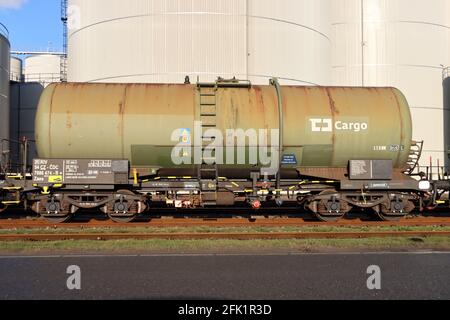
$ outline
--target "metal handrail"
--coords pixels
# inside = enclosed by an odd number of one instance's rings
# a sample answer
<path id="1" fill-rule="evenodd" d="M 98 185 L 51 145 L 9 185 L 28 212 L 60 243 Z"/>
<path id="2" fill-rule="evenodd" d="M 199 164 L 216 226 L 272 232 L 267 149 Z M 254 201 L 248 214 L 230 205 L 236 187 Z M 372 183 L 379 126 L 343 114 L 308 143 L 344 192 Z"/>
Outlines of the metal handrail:
<path id="1" fill-rule="evenodd" d="M 30 143 L 34 144 L 37 142 L 34 140 L 28 139 L 24 137 L 20 140 L 8 139 L 0 139 L 0 173 L 11 172 L 20 172 L 25 175 L 26 173 L 31 172 L 31 167 L 28 162 L 29 149 Z M 18 149 L 15 152 L 14 149 Z"/>
<path id="2" fill-rule="evenodd" d="M 414 175 L 419 176 L 420 176 L 425 179 L 432 181 L 446 181 L 450 180 L 450 167 L 446 166 L 439 165 L 439 166 L 435 165 L 437 166 L 417 166 Z"/>
<path id="3" fill-rule="evenodd" d="M 61 74 L 59 73 L 38 73 L 34 74 L 25 74 L 24 77 L 26 82 L 33 82 L 48 83 L 57 82 L 61 81 Z"/>
<path id="4" fill-rule="evenodd" d="M 0 21 L 0 34 L 4 36 L 8 39 L 9 39 L 9 31 L 7 27 L 2 23 Z"/>

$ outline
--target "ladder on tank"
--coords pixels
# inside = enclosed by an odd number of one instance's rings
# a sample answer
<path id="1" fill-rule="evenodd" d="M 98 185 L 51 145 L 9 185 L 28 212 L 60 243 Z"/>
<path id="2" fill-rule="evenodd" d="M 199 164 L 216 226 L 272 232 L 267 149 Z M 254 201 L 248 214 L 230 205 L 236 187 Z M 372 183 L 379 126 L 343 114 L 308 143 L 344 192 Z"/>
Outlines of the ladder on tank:
<path id="1" fill-rule="evenodd" d="M 209 132 L 208 131 L 217 128 L 217 94 L 218 88 L 217 83 L 198 83 L 197 86 L 198 91 L 199 119 L 201 122 L 201 151 L 202 155 L 201 157 L 202 163 L 198 167 L 198 178 L 204 206 L 215 206 L 217 202 L 218 167 L 217 162 L 216 153 L 213 147 L 210 146 L 216 139 L 215 133 Z M 209 154 L 205 157 L 205 153 Z"/>
<path id="2" fill-rule="evenodd" d="M 424 141 L 416 142 L 418 141 L 413 141 L 411 145 L 409 156 L 407 163 L 407 167 L 405 173 L 406 174 L 411 175 L 415 172 L 414 171 L 418 166 L 422 153 Z"/>

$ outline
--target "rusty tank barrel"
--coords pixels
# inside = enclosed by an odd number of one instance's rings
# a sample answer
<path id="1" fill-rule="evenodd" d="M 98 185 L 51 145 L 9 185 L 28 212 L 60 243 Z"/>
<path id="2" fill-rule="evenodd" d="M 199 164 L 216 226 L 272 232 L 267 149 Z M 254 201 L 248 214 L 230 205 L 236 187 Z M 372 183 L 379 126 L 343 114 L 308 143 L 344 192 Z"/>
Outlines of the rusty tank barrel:
<path id="1" fill-rule="evenodd" d="M 172 140 L 173 132 L 182 129 L 188 136 L 187 141 L 195 137 L 196 121 L 213 121 L 209 125 L 220 130 L 225 138 L 228 129 L 279 129 L 279 111 L 277 90 L 273 86 L 225 85 L 204 87 L 188 84 L 181 85 L 167 84 L 101 84 L 61 83 L 48 86 L 42 95 L 36 117 L 36 139 L 39 156 L 43 158 L 100 158 L 129 159 L 134 167 L 167 168 L 176 167 L 171 158 L 171 152 L 177 143 Z M 346 167 L 349 160 L 382 159 L 392 160 L 395 168 L 404 168 L 408 160 L 412 137 L 412 126 L 409 106 L 403 94 L 394 88 L 307 87 L 297 86 L 282 86 L 281 91 L 283 132 L 282 132 L 284 167 Z"/>

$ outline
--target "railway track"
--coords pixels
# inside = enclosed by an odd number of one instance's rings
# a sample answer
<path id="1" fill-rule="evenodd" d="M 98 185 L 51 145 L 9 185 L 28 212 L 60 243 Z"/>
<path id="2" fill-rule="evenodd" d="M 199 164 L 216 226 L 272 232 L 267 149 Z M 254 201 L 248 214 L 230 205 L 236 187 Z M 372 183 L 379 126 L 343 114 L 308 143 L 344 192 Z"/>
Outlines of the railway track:
<path id="1" fill-rule="evenodd" d="M 232 240 L 281 239 L 347 239 L 370 238 L 403 237 L 428 237 L 433 236 L 450 237 L 450 231 L 351 231 L 329 232 L 252 232 L 239 231 L 233 232 L 188 232 L 170 233 L 164 232 L 163 228 L 180 227 L 209 227 L 214 228 L 253 227 L 265 227 L 269 228 L 284 227 L 343 227 L 354 228 L 383 226 L 408 227 L 431 226 L 450 226 L 450 217 L 413 217 L 397 222 L 366 221 L 362 218 L 348 219 L 335 223 L 326 223 L 304 218 L 273 217 L 231 218 L 197 218 L 163 217 L 130 223 L 115 223 L 109 220 L 98 220 L 93 218 L 61 224 L 53 224 L 43 219 L 37 218 L 20 218 L 0 219 L 0 230 L 11 231 L 28 229 L 31 233 L 14 233 L 0 234 L 0 241 L 50 241 L 73 240 L 117 240 L 126 239 L 147 240 L 156 239 L 179 240 L 224 239 Z M 97 229 L 119 229 L 126 228 L 128 232 L 98 232 Z M 157 231 L 147 232 L 137 232 L 137 228 L 160 228 L 161 232 Z"/>
<path id="2" fill-rule="evenodd" d="M 399 231 L 397 232 L 306 232 L 284 233 L 188 233 L 83 233 L 79 234 L 71 233 L 35 234 L 0 234 L 0 241 L 51 241 L 74 240 L 111 240 L 132 239 L 143 240 L 156 239 L 179 240 L 189 240 L 212 239 L 217 240 L 221 239 L 232 240 L 252 240 L 263 239 L 267 240 L 284 239 L 347 239 L 370 238 L 411 237 L 450 237 L 450 231 Z"/>
<path id="3" fill-rule="evenodd" d="M 395 226 L 413 227 L 414 226 L 450 226 L 450 217 L 417 217 L 406 219 L 396 222 L 374 221 L 366 221 L 360 218 L 343 220 L 335 223 L 320 222 L 303 218 L 235 218 L 175 218 L 164 218 L 152 219 L 129 223 L 116 223 L 109 220 L 98 220 L 92 219 L 61 224 L 52 224 L 45 220 L 36 218 L 32 219 L 19 218 L 17 219 L 0 219 L 0 229 L 6 230 L 11 229 L 44 229 L 48 228 L 57 229 L 102 228 L 151 228 L 184 227 L 284 227 L 353 227 Z"/>

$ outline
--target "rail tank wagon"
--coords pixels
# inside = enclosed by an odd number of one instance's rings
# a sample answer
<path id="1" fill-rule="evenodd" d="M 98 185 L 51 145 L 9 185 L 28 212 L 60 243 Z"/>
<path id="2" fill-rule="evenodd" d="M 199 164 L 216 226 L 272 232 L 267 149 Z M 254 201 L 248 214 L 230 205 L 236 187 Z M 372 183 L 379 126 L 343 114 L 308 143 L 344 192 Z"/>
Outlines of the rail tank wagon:
<path id="1" fill-rule="evenodd" d="M 243 202 L 256 209 L 269 204 L 280 206 L 291 204 L 311 210 L 321 220 L 338 220 L 354 207 L 373 210 L 385 220 L 396 219 L 411 212 L 420 193 L 429 188 L 429 183 L 415 180 L 408 175 L 417 163 L 420 153 L 418 145 L 411 141 L 412 132 L 409 106 L 401 92 L 394 88 L 315 87 L 281 86 L 274 78 L 268 86 L 255 86 L 245 81 L 220 79 L 213 83 L 183 84 L 100 84 L 62 83 L 49 85 L 42 94 L 36 117 L 36 140 L 39 157 L 33 164 L 34 186 L 43 190 L 41 197 L 32 199 L 34 210 L 50 219 L 65 220 L 80 208 L 100 208 L 115 221 L 128 221 L 147 208 L 160 204 L 182 208 L 232 206 Z M 262 148 L 269 162 L 261 154 Z"/>
<path id="2" fill-rule="evenodd" d="M 130 159 L 132 166 L 162 168 L 177 167 L 171 161 L 171 152 L 177 142 L 170 140 L 174 131 L 184 127 L 190 134 L 195 135 L 195 121 L 200 121 L 210 127 L 216 127 L 226 136 L 226 129 L 279 129 L 279 119 L 276 92 L 272 86 L 229 87 L 207 90 L 215 96 L 203 96 L 196 85 L 134 84 L 51 84 L 44 92 L 41 98 L 36 119 L 36 139 L 39 156 L 46 158 L 63 158 L 72 157 Z M 393 88 L 300 87 L 296 86 L 286 86 L 282 88 L 283 109 L 283 127 L 284 153 L 296 155 L 297 162 L 292 166 L 305 167 L 347 167 L 349 159 L 391 159 L 395 168 L 404 168 L 408 160 L 411 144 L 411 119 L 408 104 L 401 92 Z M 208 114 L 201 110 L 202 104 L 210 109 Z"/>

